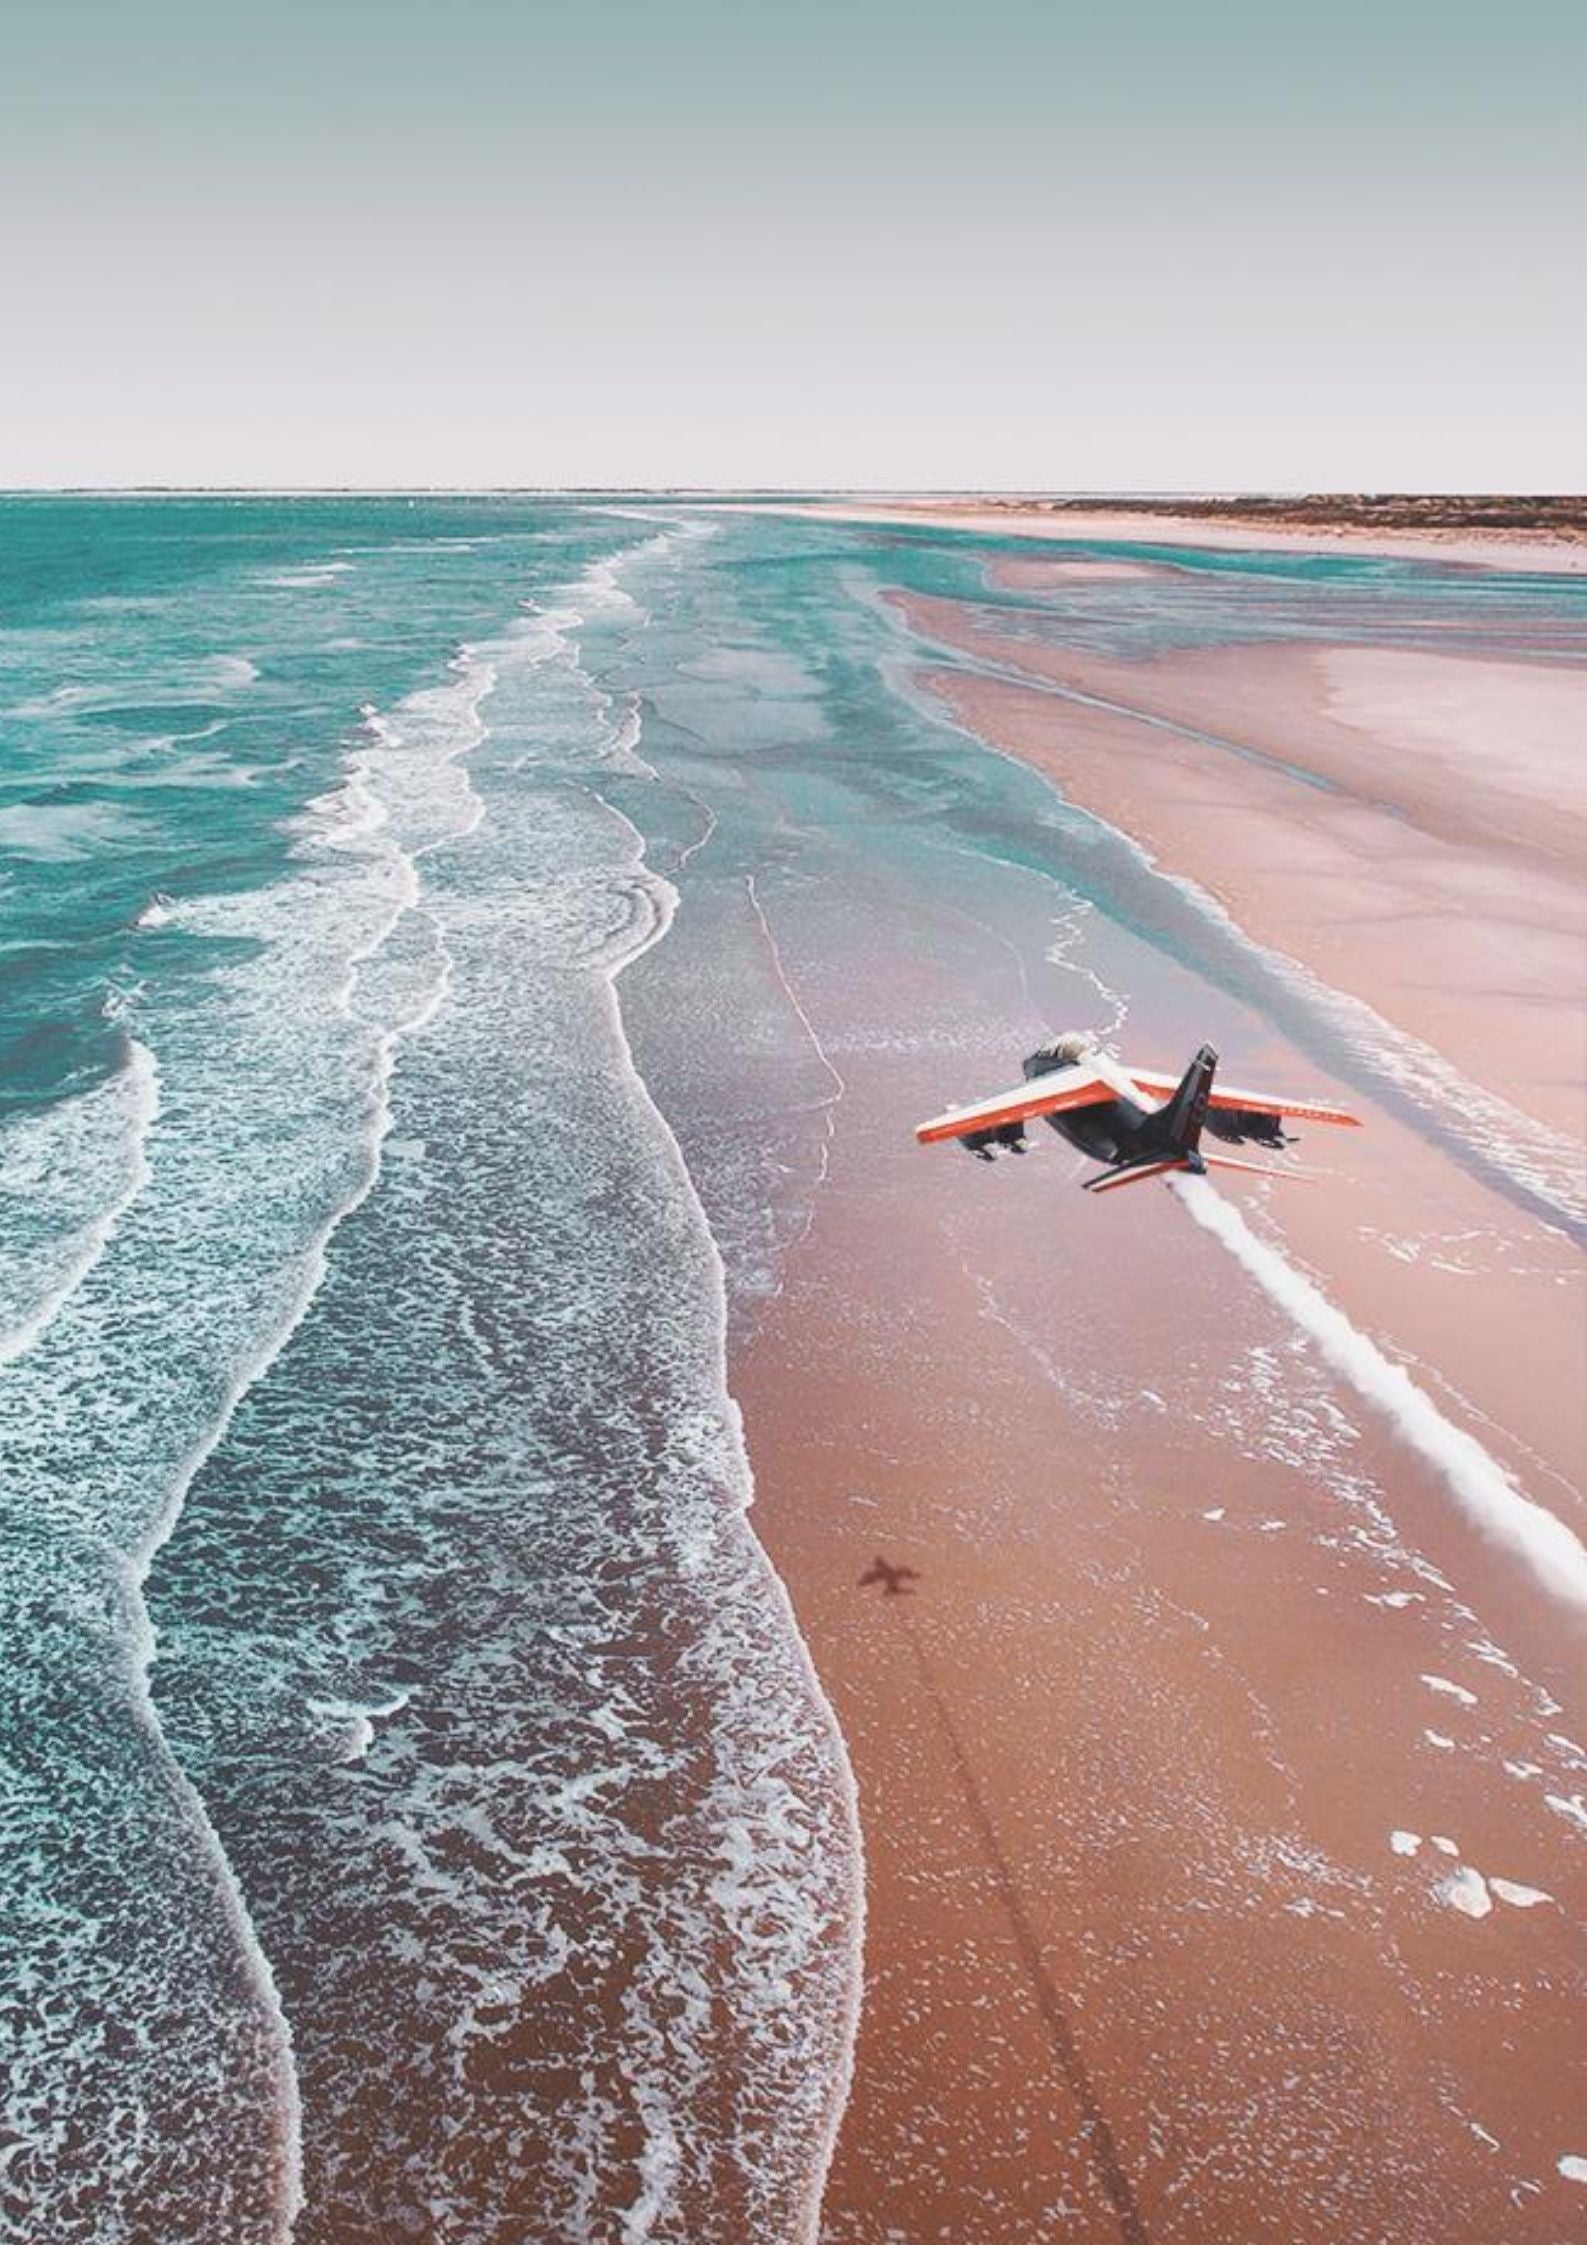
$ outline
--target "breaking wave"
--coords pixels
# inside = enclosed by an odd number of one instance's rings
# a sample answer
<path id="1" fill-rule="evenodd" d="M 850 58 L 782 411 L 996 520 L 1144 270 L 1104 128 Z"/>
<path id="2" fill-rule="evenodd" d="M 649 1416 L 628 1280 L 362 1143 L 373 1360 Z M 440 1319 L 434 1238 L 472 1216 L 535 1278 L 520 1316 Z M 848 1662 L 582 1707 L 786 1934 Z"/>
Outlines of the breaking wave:
<path id="1" fill-rule="evenodd" d="M 159 1106 L 158 1075 L 152 1051 L 129 1037 L 123 1068 L 101 1086 L 13 1124 L 0 1142 L 0 1196 L 7 1204 L 0 1232 L 0 1366 L 13 1361 L 30 1349 L 103 1253 L 120 1218 L 150 1178 L 145 1143 Z"/>

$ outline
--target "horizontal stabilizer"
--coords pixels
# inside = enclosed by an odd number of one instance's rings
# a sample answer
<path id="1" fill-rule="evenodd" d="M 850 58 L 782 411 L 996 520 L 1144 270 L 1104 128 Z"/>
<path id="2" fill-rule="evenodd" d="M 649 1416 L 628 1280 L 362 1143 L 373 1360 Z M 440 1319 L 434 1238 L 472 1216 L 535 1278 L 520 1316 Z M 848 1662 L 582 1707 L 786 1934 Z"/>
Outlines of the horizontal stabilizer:
<path id="1" fill-rule="evenodd" d="M 1178 1170 L 1189 1170 L 1191 1165 L 1178 1157 L 1134 1164 L 1106 1172 L 1086 1182 L 1083 1189 L 1099 1194 L 1117 1189 L 1122 1186 Z"/>

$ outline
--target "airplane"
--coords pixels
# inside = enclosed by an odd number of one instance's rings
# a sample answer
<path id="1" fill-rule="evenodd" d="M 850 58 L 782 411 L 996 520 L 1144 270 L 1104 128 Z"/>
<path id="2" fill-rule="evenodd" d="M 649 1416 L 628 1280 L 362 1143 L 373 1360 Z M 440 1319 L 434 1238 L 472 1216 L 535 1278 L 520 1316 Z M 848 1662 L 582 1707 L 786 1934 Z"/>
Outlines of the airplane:
<path id="1" fill-rule="evenodd" d="M 893 1564 L 878 1555 L 870 1569 L 857 1580 L 859 1588 L 881 1583 L 884 1595 L 889 1597 L 910 1595 L 908 1584 L 919 1579 L 918 1571 L 906 1565 Z"/>
<path id="2" fill-rule="evenodd" d="M 979 1158 L 990 1162 L 998 1149 L 1024 1154 L 1026 1123 L 1040 1117 L 1083 1154 L 1105 1165 L 1084 1182 L 1084 1189 L 1099 1193 L 1176 1171 L 1200 1175 L 1212 1168 L 1291 1176 L 1305 1173 L 1201 1151 L 1202 1133 L 1233 1145 L 1251 1141 L 1278 1149 L 1293 1142 L 1282 1126 L 1288 1118 L 1359 1127 L 1359 1118 L 1339 1108 L 1254 1091 L 1213 1087 L 1219 1054 L 1203 1043 L 1181 1079 L 1128 1065 L 1103 1052 L 1088 1032 L 1068 1031 L 1048 1041 L 1023 1062 L 1024 1085 L 921 1123 L 914 1134 L 922 1145 L 954 1139 Z"/>

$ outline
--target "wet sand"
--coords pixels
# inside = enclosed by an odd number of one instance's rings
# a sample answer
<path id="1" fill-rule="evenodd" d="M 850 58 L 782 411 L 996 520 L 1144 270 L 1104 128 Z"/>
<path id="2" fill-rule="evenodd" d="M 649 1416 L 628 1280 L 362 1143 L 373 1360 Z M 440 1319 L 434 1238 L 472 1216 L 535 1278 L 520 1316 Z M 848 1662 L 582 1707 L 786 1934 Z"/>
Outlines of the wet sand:
<path id="1" fill-rule="evenodd" d="M 1014 591 L 1062 591 L 1073 583 L 1145 581 L 1162 578 L 1173 573 L 1168 565 L 1120 560 L 1075 558 L 1015 558 L 989 562 L 986 574 L 995 586 Z"/>

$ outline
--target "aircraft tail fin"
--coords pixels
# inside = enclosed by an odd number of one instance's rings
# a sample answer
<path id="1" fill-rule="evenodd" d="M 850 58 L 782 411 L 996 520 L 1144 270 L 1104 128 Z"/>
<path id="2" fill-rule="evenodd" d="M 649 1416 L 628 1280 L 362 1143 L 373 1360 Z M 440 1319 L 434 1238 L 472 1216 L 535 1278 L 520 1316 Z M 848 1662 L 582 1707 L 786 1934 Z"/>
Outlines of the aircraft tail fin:
<path id="1" fill-rule="evenodd" d="M 1218 1059 L 1216 1049 L 1204 1044 L 1200 1048 L 1171 1098 L 1157 1115 L 1157 1138 L 1181 1157 L 1197 1153 Z"/>

